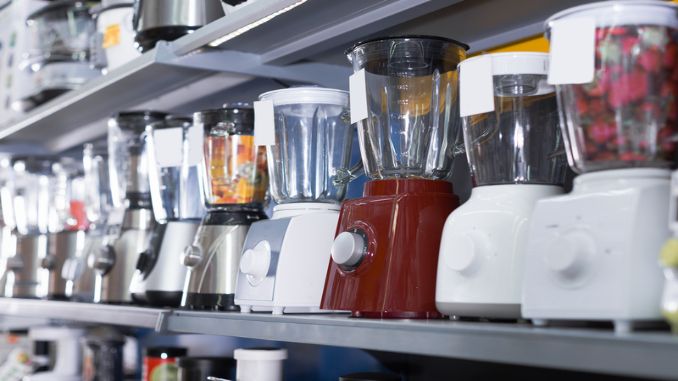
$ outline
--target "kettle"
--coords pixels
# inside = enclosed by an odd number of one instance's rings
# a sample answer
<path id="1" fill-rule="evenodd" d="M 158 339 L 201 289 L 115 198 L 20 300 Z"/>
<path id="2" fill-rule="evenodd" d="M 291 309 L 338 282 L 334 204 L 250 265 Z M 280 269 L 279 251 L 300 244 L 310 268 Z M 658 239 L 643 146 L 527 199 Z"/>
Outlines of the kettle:
<path id="1" fill-rule="evenodd" d="M 225 15 L 221 0 L 134 0 L 134 12 L 133 25 L 135 32 L 135 45 L 140 51 L 144 52 L 154 48 L 157 40 L 172 41 L 192 32 L 209 23 L 220 18 Z"/>

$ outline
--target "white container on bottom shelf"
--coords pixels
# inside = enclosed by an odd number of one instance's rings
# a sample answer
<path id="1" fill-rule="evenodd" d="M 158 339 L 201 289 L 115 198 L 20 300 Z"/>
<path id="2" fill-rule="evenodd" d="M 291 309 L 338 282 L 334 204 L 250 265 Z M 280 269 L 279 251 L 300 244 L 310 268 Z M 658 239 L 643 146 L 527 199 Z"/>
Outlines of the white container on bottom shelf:
<path id="1" fill-rule="evenodd" d="M 287 357 L 287 349 L 272 349 L 260 348 L 258 349 L 236 349 L 234 352 L 234 357 L 237 361 L 236 381 L 283 381 L 283 362 Z"/>

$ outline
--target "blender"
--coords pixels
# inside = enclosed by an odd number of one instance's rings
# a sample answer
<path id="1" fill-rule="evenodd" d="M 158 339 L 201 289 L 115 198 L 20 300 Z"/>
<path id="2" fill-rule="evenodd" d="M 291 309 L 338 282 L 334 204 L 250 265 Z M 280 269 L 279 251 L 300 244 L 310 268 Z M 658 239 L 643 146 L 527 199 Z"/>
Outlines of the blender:
<path id="1" fill-rule="evenodd" d="M 331 256 L 321 308 L 333 310 L 350 310 L 355 317 L 382 318 L 441 318 L 435 304 L 435 283 L 441 235 L 446 218 L 460 204 L 451 183 L 444 180 L 450 175 L 461 124 L 458 112 L 457 64 L 466 57 L 467 45 L 446 38 L 418 36 L 372 39 L 355 45 L 346 52 L 355 72 L 351 79 L 351 120 L 358 123 L 358 135 L 365 171 L 370 180 L 365 185 L 363 198 L 345 201 L 342 206 L 337 233 L 331 248 Z"/>
<path id="2" fill-rule="evenodd" d="M 155 223 L 153 215 L 149 185 L 147 144 L 145 137 L 145 129 L 148 124 L 165 119 L 166 114 L 152 111 L 128 111 L 119 113 L 109 120 L 108 129 L 109 168 L 110 184 L 114 208 L 124 205 L 121 222 L 116 212 L 109 216 L 108 232 L 103 247 L 94 260 L 94 267 L 97 272 L 99 290 L 95 290 L 95 301 L 111 303 L 131 303 L 133 292 L 140 298 L 145 299 L 143 290 L 129 291 L 140 253 L 148 248 Z"/>
<path id="3" fill-rule="evenodd" d="M 53 343 L 54 353 L 53 365 L 46 371 L 39 371 L 31 375 L 24 377 L 24 381 L 78 381 L 82 380 L 82 363 L 83 351 L 81 342 L 85 335 L 86 331 L 82 328 L 74 327 L 45 326 L 43 327 L 31 327 L 29 330 L 29 338 L 36 342 L 44 342 Z"/>
<path id="4" fill-rule="evenodd" d="M 47 296 L 48 272 L 41 268 L 41 262 L 48 254 L 48 229 L 50 194 L 51 158 L 33 157 L 12 157 L 13 178 L 11 194 L 12 202 L 12 207 L 16 229 L 16 249 L 14 255 L 8 259 L 7 264 L 8 273 L 5 296 L 20 298 L 41 298 Z"/>
<path id="5" fill-rule="evenodd" d="M 108 170 L 108 155 L 106 141 L 93 144 L 89 143 L 84 145 L 83 151 L 84 189 L 83 199 L 85 211 L 87 229 L 85 233 L 84 248 L 78 252 L 76 256 L 69 258 L 64 265 L 62 276 L 66 281 L 67 296 L 75 300 L 83 302 L 90 302 L 94 300 L 95 280 L 95 273 L 89 262 L 90 258 L 94 258 L 102 246 L 106 230 L 106 221 L 112 207 Z"/>
<path id="6" fill-rule="evenodd" d="M 48 255 L 41 261 L 41 265 L 49 274 L 47 292 L 47 299 L 66 299 L 71 290 L 67 290 L 68 282 L 62 275 L 67 262 L 71 259 L 81 256 L 84 248 L 87 223 L 84 205 L 84 178 L 74 159 L 62 158 L 52 164 L 52 171 L 53 175 L 50 179 L 50 196 L 48 250 Z"/>
<path id="7" fill-rule="evenodd" d="M 145 283 L 145 295 L 150 305 L 178 307 L 181 303 L 183 288 L 186 276 L 186 267 L 181 264 L 183 250 L 192 243 L 205 211 L 204 203 L 201 195 L 198 174 L 202 158 L 203 138 L 202 127 L 193 127 L 192 119 L 173 116 L 169 116 L 163 121 L 155 122 L 146 127 L 149 161 L 149 182 L 154 215 L 157 223 L 149 248 L 140 254 L 135 277 L 141 282 Z"/>
<path id="8" fill-rule="evenodd" d="M 522 306 L 522 314 L 537 324 L 544 324 L 551 320 L 600 321 L 613 322 L 616 331 L 628 331 L 641 324 L 659 320 L 663 276 L 657 258 L 663 243 L 670 237 L 667 221 L 670 189 L 670 168 L 676 165 L 677 105 L 678 100 L 676 50 L 678 46 L 678 8 L 670 3 L 639 1 L 615 1 L 590 4 L 565 10 L 549 18 L 545 24 L 551 43 L 549 82 L 556 85 L 558 105 L 569 166 L 577 173 L 571 194 L 539 200 L 533 214 L 528 236 Z M 578 43 L 583 39 L 590 41 L 591 45 Z"/>
<path id="9" fill-rule="evenodd" d="M 330 251 L 338 220 L 340 203 L 345 197 L 348 183 L 352 177 L 348 168 L 355 131 L 349 122 L 349 94 L 341 90 L 313 87 L 300 87 L 273 91 L 260 95 L 260 104 L 269 105 L 274 111 L 268 114 L 269 120 L 257 111 L 257 137 L 262 136 L 262 128 L 273 128 L 275 139 L 266 147 L 271 196 L 276 203 L 271 220 L 257 222 L 251 227 L 244 245 L 236 291 L 236 302 L 244 313 L 253 310 L 271 311 L 275 314 L 302 312 L 319 312 L 320 303 Z"/>
<path id="10" fill-rule="evenodd" d="M 235 104 L 221 108 L 194 113 L 194 125 L 204 132 L 203 163 L 200 174 L 207 212 L 200 225 L 192 245 L 186 247 L 182 261 L 188 269 L 181 306 L 197 309 L 237 311 L 238 307 L 234 303 L 236 281 L 243 243 L 252 223 L 266 218 L 263 208 L 268 183 L 265 169 L 266 161 L 262 151 L 254 145 L 253 131 L 254 127 L 254 111 L 249 105 Z"/>
<path id="11" fill-rule="evenodd" d="M 542 53 L 512 52 L 483 55 L 465 60 L 459 64 L 460 88 L 460 113 L 462 117 L 465 148 L 470 166 L 474 186 L 469 200 L 455 210 L 448 218 L 443 229 L 438 266 L 436 293 L 436 306 L 441 313 L 452 316 L 519 319 L 524 255 L 531 214 L 537 201 L 544 198 L 561 194 L 566 167 L 559 124 L 555 88 L 547 84 L 548 54 Z M 472 106 L 486 101 L 489 106 L 482 112 Z M 478 91 L 482 84 L 489 84 L 485 92 Z"/>
<path id="12" fill-rule="evenodd" d="M 21 64 L 22 69 L 30 72 L 30 86 L 26 88 L 26 92 L 21 98 L 23 102 L 34 106 L 46 102 L 63 93 L 78 87 L 90 80 L 100 75 L 99 71 L 90 66 L 90 39 L 96 30 L 94 22 L 90 12 L 90 2 L 72 0 L 74 1 L 55 1 L 47 4 L 28 16 L 26 23 L 28 34 L 28 45 Z"/>

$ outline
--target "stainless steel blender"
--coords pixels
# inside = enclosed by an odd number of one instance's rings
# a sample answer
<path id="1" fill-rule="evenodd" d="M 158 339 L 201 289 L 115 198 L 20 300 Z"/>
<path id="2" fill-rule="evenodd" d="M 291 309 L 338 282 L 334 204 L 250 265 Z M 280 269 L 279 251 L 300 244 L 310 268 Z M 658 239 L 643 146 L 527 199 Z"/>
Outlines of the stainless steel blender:
<path id="1" fill-rule="evenodd" d="M 40 298 L 46 296 L 47 290 L 48 272 L 41 268 L 41 262 L 47 255 L 48 242 L 49 190 L 52 163 L 50 159 L 44 158 L 14 157 L 12 161 L 13 172 L 12 206 L 16 228 L 17 243 L 15 254 L 7 260 L 8 273 L 5 296 L 21 298 Z"/>
<path id="2" fill-rule="evenodd" d="M 144 135 L 146 126 L 155 121 L 163 120 L 166 114 L 152 111 L 130 111 L 119 113 L 109 120 L 108 130 L 109 172 L 114 205 L 118 206 L 123 199 L 125 207 L 120 225 L 120 230 L 115 239 L 107 242 L 95 259 L 94 266 L 101 280 L 99 290 L 95 292 L 95 301 L 111 303 L 129 303 L 133 300 L 129 289 L 135 272 L 139 254 L 147 249 L 155 223 L 153 216 L 148 178 L 147 148 Z M 115 236 L 117 216 L 112 215 L 109 226 L 111 236 Z M 143 291 L 138 291 L 137 295 L 143 295 Z"/>
<path id="3" fill-rule="evenodd" d="M 184 252 L 183 263 L 188 269 L 181 306 L 186 308 L 237 311 L 238 307 L 234 304 L 235 288 L 242 247 L 251 224 L 266 218 L 263 209 L 267 187 L 266 162 L 264 152 L 254 145 L 254 113 L 252 108 L 244 105 L 235 105 L 213 110 L 202 111 L 194 114 L 194 125 L 204 130 L 204 157 L 201 175 L 208 211 L 203 219 L 193 242 Z"/>
<path id="4" fill-rule="evenodd" d="M 84 196 L 84 179 L 78 163 L 74 159 L 62 158 L 52 164 L 52 175 L 50 179 L 50 186 L 48 254 L 41 262 L 41 267 L 49 272 L 47 291 L 47 298 L 52 299 L 67 299 L 68 294 L 67 285 L 67 279 L 63 278 L 62 274 L 69 259 L 79 257 L 84 249 L 85 239 L 85 232 L 87 225 L 83 200 Z"/>
<path id="5" fill-rule="evenodd" d="M 83 250 L 78 251 L 76 255 L 68 259 L 62 272 L 62 276 L 66 281 L 67 296 L 77 301 L 90 302 L 94 300 L 95 280 L 96 276 L 90 260 L 96 255 L 102 246 L 106 231 L 107 220 L 112 208 L 112 204 L 108 171 L 108 155 L 106 142 L 102 141 L 94 144 L 88 143 L 83 149 L 84 191 L 84 205 L 87 222 L 87 227 Z"/>
<path id="6" fill-rule="evenodd" d="M 265 106 L 268 101 L 274 112 L 273 120 L 265 121 L 263 115 L 257 113 L 258 126 L 273 126 L 276 140 L 267 146 L 268 172 L 271 179 L 270 193 L 276 203 L 271 220 L 258 222 L 252 225 L 244 245 L 236 291 L 236 302 L 244 313 L 253 310 L 267 310 L 277 314 L 293 312 L 319 312 L 327 268 L 339 217 L 340 202 L 344 199 L 351 172 L 348 168 L 355 129 L 351 126 L 349 118 L 349 95 L 347 91 L 315 87 L 299 87 L 263 93 L 259 98 Z"/>
<path id="7" fill-rule="evenodd" d="M 204 202 L 201 196 L 198 174 L 202 158 L 203 138 L 202 127 L 194 127 L 191 118 L 168 116 L 165 120 L 149 124 L 146 129 L 146 139 L 148 146 L 149 179 L 152 203 L 157 224 L 149 248 L 140 254 L 135 280 L 144 283 L 145 296 L 149 304 L 159 306 L 169 306 L 176 307 L 180 305 L 187 268 L 181 264 L 181 258 L 184 248 L 191 245 L 205 212 Z"/>

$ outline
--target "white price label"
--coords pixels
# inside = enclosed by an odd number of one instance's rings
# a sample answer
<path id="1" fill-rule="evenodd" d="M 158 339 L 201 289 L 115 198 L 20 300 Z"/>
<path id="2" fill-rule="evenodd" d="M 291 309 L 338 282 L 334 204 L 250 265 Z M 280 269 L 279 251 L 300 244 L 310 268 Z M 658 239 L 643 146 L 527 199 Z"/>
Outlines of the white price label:
<path id="1" fill-rule="evenodd" d="M 260 146 L 268 146 L 276 144 L 275 133 L 275 122 L 273 101 L 268 100 L 254 102 L 255 121 L 254 126 L 254 137 L 255 145 Z"/>
<path id="2" fill-rule="evenodd" d="M 488 56 L 481 56 L 463 63 L 459 66 L 460 96 L 460 116 L 463 117 L 494 111 L 494 97 L 492 67 L 492 59 Z"/>
<path id="3" fill-rule="evenodd" d="M 362 69 L 351 75 L 349 79 L 350 101 L 350 105 L 351 123 L 356 123 L 369 117 L 368 109 L 366 81 L 366 74 L 365 69 Z"/>
<path id="4" fill-rule="evenodd" d="M 182 128 L 165 128 L 155 130 L 153 134 L 156 162 L 161 167 L 174 167 L 181 166 L 182 162 L 182 155 L 180 154 L 183 140 L 183 132 Z"/>
<path id="5" fill-rule="evenodd" d="M 192 166 L 196 165 L 201 162 L 203 156 L 204 138 L 204 132 L 202 127 L 193 125 L 195 126 L 191 126 L 187 132 L 188 149 L 187 158 L 187 165 Z"/>
<path id="6" fill-rule="evenodd" d="M 592 82 L 594 78 L 595 64 L 595 18 L 576 18 L 572 19 L 555 20 L 551 23 L 550 38 L 550 65 L 548 79 L 548 84 L 583 84 Z"/>

